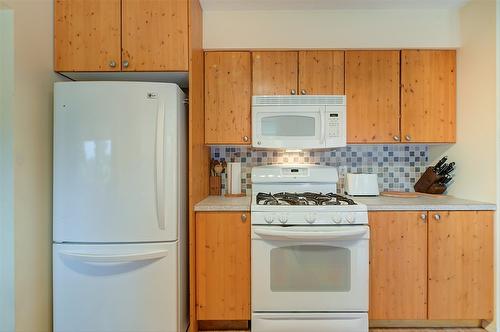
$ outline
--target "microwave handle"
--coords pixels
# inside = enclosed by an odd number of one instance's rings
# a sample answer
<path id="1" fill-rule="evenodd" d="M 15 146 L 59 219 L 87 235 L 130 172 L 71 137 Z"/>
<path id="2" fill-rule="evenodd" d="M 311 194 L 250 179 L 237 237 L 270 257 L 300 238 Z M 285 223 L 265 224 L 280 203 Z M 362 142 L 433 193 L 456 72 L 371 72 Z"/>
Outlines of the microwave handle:
<path id="1" fill-rule="evenodd" d="M 330 232 L 326 231 L 325 232 L 305 231 L 282 230 L 258 228 L 253 231 L 263 239 L 278 240 L 293 240 L 308 241 L 313 240 L 317 241 L 340 240 L 349 240 L 363 237 L 368 231 L 365 227 L 360 228 L 352 227 L 348 230 L 335 230 Z"/>
<path id="2" fill-rule="evenodd" d="M 323 108 L 320 112 L 320 143 L 323 144 L 325 143 L 325 129 L 326 119 L 325 121 L 326 114 L 326 110 L 324 109 Z"/>

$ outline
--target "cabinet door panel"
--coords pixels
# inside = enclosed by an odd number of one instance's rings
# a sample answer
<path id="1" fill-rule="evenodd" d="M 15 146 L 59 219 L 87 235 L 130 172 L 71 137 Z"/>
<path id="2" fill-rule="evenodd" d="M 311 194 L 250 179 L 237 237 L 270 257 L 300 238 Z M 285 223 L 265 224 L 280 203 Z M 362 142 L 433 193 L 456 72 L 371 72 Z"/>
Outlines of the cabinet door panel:
<path id="1" fill-rule="evenodd" d="M 401 95 L 401 128 L 402 140 L 413 142 L 432 143 L 437 142 L 452 143 L 456 142 L 456 52 L 452 50 L 402 50 L 401 79 L 402 84 Z"/>
<path id="2" fill-rule="evenodd" d="M 246 212 L 204 212 L 196 214 L 196 271 L 197 293 L 197 320 L 250 320 L 250 215 Z M 246 221 L 241 220 L 244 213 L 247 217 Z"/>
<path id="3" fill-rule="evenodd" d="M 253 68 L 252 81 L 253 79 L 253 95 L 290 95 L 292 90 L 297 91 L 297 86 L 298 56 L 298 52 L 252 52 Z"/>
<path id="4" fill-rule="evenodd" d="M 251 61 L 249 52 L 207 52 L 205 55 L 205 144 L 250 144 L 251 132 Z"/>
<path id="5" fill-rule="evenodd" d="M 389 320 L 413 320 L 426 319 L 427 313 L 427 231 L 426 212 L 411 211 L 407 212 L 369 212 L 370 236 L 370 304 L 369 314 L 370 319 Z"/>
<path id="6" fill-rule="evenodd" d="M 121 31 L 120 22 L 120 0 L 56 0 L 54 4 L 54 63 L 55 71 L 120 71 L 121 54 L 120 35 Z"/>
<path id="7" fill-rule="evenodd" d="M 434 211 L 429 213 L 429 296 L 428 319 L 493 319 L 493 211 Z M 436 215 L 440 216 L 439 220 L 434 219 Z"/>
<path id="8" fill-rule="evenodd" d="M 400 107 L 399 97 L 400 89 L 400 51 L 346 51 L 345 58 L 345 90 L 347 98 L 347 143 L 395 143 L 394 137 L 400 135 L 399 121 Z"/>
<path id="9" fill-rule="evenodd" d="M 299 51 L 299 93 L 303 91 L 309 95 L 344 95 L 344 51 Z"/>
<path id="10" fill-rule="evenodd" d="M 123 62 L 128 61 L 128 66 L 122 66 L 122 70 L 133 71 L 188 71 L 188 5 L 187 0 L 122 0 L 122 32 Z"/>

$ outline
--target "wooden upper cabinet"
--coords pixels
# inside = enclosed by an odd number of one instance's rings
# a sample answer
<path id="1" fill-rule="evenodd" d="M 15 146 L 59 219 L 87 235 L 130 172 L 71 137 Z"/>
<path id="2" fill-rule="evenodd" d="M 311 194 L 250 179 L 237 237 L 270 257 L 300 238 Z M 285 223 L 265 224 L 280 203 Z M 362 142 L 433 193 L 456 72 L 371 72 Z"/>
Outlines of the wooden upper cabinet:
<path id="1" fill-rule="evenodd" d="M 188 0 L 122 0 L 122 69 L 129 71 L 188 71 Z"/>
<path id="2" fill-rule="evenodd" d="M 347 143 L 394 143 L 399 141 L 400 130 L 399 126 L 400 102 L 399 96 L 400 90 L 400 51 L 345 51 L 345 90 L 347 101 Z"/>
<path id="3" fill-rule="evenodd" d="M 370 236 L 370 308 L 369 313 L 370 319 L 385 320 L 418 320 L 427 318 L 427 212 L 414 211 L 403 212 L 369 212 Z"/>
<path id="4" fill-rule="evenodd" d="M 344 51 L 299 51 L 299 76 L 298 93 L 312 95 L 344 95 Z"/>
<path id="5" fill-rule="evenodd" d="M 250 214 L 245 212 L 198 212 L 196 216 L 196 282 L 197 320 L 249 320 L 251 315 L 250 300 Z"/>
<path id="6" fill-rule="evenodd" d="M 493 319 L 493 296 L 494 292 L 493 283 L 493 211 L 434 211 L 429 213 L 429 278 L 428 283 L 429 293 L 428 319 Z"/>
<path id="7" fill-rule="evenodd" d="M 252 52 L 253 70 L 252 78 L 253 84 L 253 95 L 291 95 L 293 90 L 297 94 L 298 74 L 298 52 Z"/>
<path id="8" fill-rule="evenodd" d="M 251 60 L 249 52 L 207 52 L 205 55 L 205 144 L 250 144 L 251 132 Z"/>
<path id="9" fill-rule="evenodd" d="M 425 143 L 454 143 L 456 139 L 456 52 L 452 50 L 402 50 L 401 79 L 402 86 L 401 95 L 401 133 L 403 141 Z"/>
<path id="10" fill-rule="evenodd" d="M 120 12 L 121 0 L 56 0 L 54 4 L 54 71 L 120 71 L 121 50 L 120 29 Z"/>

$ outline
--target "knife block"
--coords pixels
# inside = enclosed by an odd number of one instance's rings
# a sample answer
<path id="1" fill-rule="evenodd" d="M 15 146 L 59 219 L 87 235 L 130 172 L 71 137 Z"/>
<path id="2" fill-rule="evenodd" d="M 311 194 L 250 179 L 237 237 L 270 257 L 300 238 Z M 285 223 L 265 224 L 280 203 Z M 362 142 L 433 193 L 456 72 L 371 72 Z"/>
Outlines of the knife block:
<path id="1" fill-rule="evenodd" d="M 221 177 L 219 176 L 210 176 L 209 179 L 209 195 L 221 195 Z"/>
<path id="2" fill-rule="evenodd" d="M 446 186 L 441 184 L 437 183 L 442 177 L 435 172 L 432 167 L 428 167 L 414 186 L 416 192 L 436 194 L 442 194 L 446 190 Z"/>

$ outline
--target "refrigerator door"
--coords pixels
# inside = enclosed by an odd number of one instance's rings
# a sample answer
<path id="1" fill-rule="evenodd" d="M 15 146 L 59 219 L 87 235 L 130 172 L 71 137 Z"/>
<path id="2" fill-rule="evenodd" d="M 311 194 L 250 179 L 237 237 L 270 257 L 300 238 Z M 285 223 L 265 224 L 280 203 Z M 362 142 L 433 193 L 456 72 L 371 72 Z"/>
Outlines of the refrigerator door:
<path id="1" fill-rule="evenodd" d="M 179 200 L 187 198 L 181 196 L 179 175 L 179 135 L 185 135 L 184 111 L 181 107 L 184 96 L 182 92 L 175 84 L 123 82 L 66 82 L 55 84 L 54 127 L 54 242 L 126 243 L 131 242 L 174 241 L 178 238 Z"/>
<path id="2" fill-rule="evenodd" d="M 130 332 L 134 331 L 155 332 L 170 332 L 185 331 L 187 326 L 187 303 L 181 299 L 180 290 L 185 288 L 187 277 L 179 279 L 178 244 L 174 242 L 158 244 L 105 244 L 97 245 L 75 244 L 53 244 L 53 252 L 54 332 L 91 332 Z"/>

